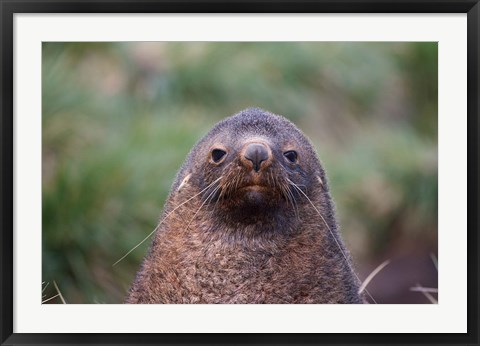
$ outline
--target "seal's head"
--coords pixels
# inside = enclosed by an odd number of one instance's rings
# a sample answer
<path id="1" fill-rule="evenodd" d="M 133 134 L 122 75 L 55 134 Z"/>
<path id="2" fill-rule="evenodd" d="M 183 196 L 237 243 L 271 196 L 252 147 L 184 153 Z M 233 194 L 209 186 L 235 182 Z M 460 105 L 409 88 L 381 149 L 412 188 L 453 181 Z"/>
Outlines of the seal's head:
<path id="1" fill-rule="evenodd" d="M 178 175 L 172 191 L 180 193 L 185 190 L 186 196 L 201 192 L 202 208 L 212 211 L 218 223 L 223 223 L 222 228 L 226 226 L 241 229 L 248 225 L 255 225 L 264 232 L 269 229 L 288 230 L 288 225 L 298 221 L 298 208 L 300 204 L 308 203 L 308 194 L 319 186 L 326 194 L 325 176 L 312 145 L 302 132 L 292 123 L 283 117 L 252 107 L 226 119 L 214 126 L 206 136 L 200 140 L 189 155 Z"/>
<path id="2" fill-rule="evenodd" d="M 323 170 L 311 144 L 296 126 L 284 118 L 259 109 L 247 109 L 218 123 L 195 145 L 178 174 L 151 246 L 127 298 L 129 303 L 359 303 L 358 284 L 350 265 L 348 254 L 338 233 L 332 204 Z"/>

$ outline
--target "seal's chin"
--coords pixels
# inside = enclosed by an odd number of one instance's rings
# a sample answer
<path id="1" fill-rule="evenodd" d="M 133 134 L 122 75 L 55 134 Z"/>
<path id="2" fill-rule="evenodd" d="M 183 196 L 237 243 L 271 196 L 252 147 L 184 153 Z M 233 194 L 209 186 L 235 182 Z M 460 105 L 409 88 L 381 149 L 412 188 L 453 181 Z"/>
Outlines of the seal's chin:
<path id="1" fill-rule="evenodd" d="M 225 214 L 224 220 L 232 222 L 234 228 L 237 228 L 248 225 L 255 227 L 261 233 L 268 229 L 274 227 L 285 213 L 281 206 L 285 205 L 278 191 L 274 188 L 270 186 L 252 184 L 250 185 L 245 185 L 229 193 L 227 198 L 221 202 L 222 210 Z"/>
<path id="2" fill-rule="evenodd" d="M 244 195 L 245 202 L 248 204 L 253 205 L 265 203 L 265 202 L 268 197 L 269 191 L 267 187 L 256 185 L 251 185 L 253 186 L 248 186 L 241 189 Z"/>

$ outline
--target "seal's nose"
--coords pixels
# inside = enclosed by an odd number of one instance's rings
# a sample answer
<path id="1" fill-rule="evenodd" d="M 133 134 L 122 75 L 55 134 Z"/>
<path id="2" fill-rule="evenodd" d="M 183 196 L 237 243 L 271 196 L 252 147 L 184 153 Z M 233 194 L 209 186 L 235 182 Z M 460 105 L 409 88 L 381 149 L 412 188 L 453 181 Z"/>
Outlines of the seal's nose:
<path id="1" fill-rule="evenodd" d="M 251 143 L 246 146 L 245 150 L 243 155 L 246 160 L 250 161 L 253 165 L 253 168 L 257 173 L 260 169 L 262 163 L 268 161 L 270 157 L 270 152 L 266 146 L 266 145 L 259 143 Z"/>

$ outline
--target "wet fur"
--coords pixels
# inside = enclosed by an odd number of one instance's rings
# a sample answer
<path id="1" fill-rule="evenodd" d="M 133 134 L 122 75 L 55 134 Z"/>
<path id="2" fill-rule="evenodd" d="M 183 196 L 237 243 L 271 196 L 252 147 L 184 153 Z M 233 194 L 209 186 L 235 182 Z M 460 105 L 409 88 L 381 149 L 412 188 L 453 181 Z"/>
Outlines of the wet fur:
<path id="1" fill-rule="evenodd" d="M 358 293 L 359 283 L 353 272 L 348 253 L 339 235 L 332 202 L 325 173 L 310 142 L 293 124 L 284 118 L 258 109 L 247 109 L 215 125 L 208 134 L 195 145 L 179 172 L 166 203 L 160 226 L 156 232 L 148 254 L 144 260 L 126 299 L 126 303 L 361 303 L 362 299 Z M 261 175 L 261 181 L 270 187 L 267 192 L 247 194 L 242 188 L 251 182 L 248 173 L 240 163 L 237 155 L 243 143 L 254 138 L 267 141 L 273 153 L 272 165 Z M 227 159 L 219 166 L 209 161 L 210 149 L 216 145 L 228 147 Z M 298 151 L 298 164 L 293 165 L 286 161 L 282 153 L 292 148 Z M 299 186 L 294 188 L 289 180 Z M 186 203 L 190 197 L 199 195 Z M 321 219 L 311 202 L 321 215 Z"/>

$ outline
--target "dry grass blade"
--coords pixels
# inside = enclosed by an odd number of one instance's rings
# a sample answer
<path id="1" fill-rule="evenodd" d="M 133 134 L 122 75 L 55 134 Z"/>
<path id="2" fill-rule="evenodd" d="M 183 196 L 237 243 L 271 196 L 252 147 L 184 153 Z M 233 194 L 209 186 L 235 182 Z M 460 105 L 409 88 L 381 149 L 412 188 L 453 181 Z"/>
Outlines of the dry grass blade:
<path id="1" fill-rule="evenodd" d="M 42 305 L 43 304 L 55 298 L 59 297 L 59 294 L 58 294 L 54 296 L 42 301 Z"/>
<path id="2" fill-rule="evenodd" d="M 426 292 L 422 292 L 427 299 L 433 304 L 438 304 L 438 302 L 430 293 Z"/>
<path id="3" fill-rule="evenodd" d="M 415 287 L 411 287 L 410 290 L 410 291 L 421 292 L 438 293 L 438 289 L 436 288 L 422 287 L 418 287 L 419 286 Z"/>
<path id="4" fill-rule="evenodd" d="M 58 293 L 57 296 L 59 296 L 63 304 L 66 304 L 66 302 L 57 285 L 55 281 L 53 281 L 53 283 Z"/>
<path id="5" fill-rule="evenodd" d="M 430 303 L 434 304 L 438 304 L 438 301 L 430 294 L 431 293 L 419 284 L 417 282 L 417 286 L 416 287 L 412 287 L 410 290 L 416 289 L 416 291 L 421 292 L 430 302 Z"/>
<path id="6" fill-rule="evenodd" d="M 432 262 L 433 262 L 436 269 L 438 272 L 438 261 L 436 257 L 433 253 L 430 253 L 430 258 L 431 256 Z"/>
<path id="7" fill-rule="evenodd" d="M 386 266 L 390 263 L 390 260 L 386 260 L 378 266 L 373 270 L 363 282 L 361 285 L 359 289 L 359 293 L 362 293 L 366 288 L 366 287 L 375 276 Z"/>

